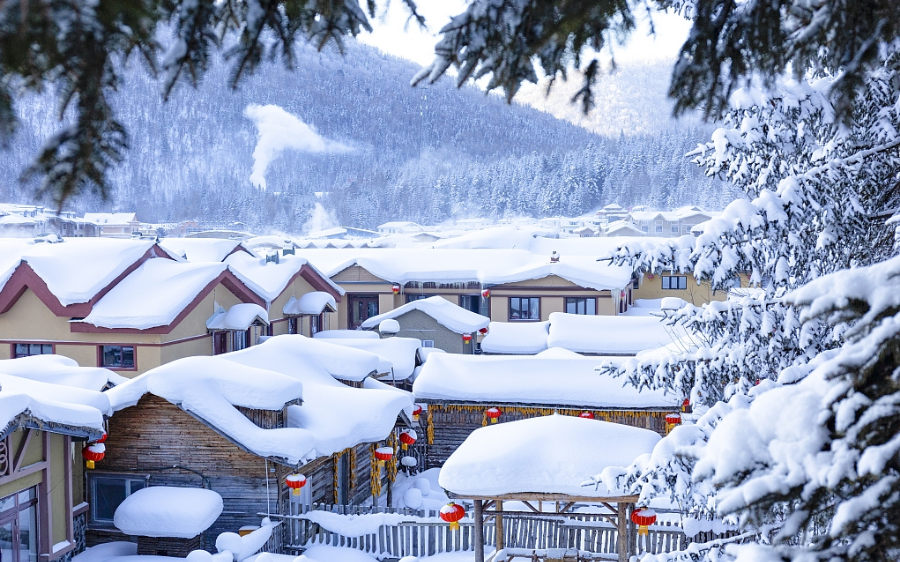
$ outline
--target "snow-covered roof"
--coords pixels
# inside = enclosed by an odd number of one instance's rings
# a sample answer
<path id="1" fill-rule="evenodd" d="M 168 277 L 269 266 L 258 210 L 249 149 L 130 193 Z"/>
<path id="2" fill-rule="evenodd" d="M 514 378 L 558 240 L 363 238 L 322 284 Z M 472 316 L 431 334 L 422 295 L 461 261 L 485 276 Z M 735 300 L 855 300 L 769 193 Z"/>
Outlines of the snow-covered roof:
<path id="1" fill-rule="evenodd" d="M 445 463 L 439 475 L 440 486 L 458 497 L 490 497 L 511 494 L 561 494 L 584 498 L 599 498 L 624 495 L 614 480 L 639 457 L 650 454 L 661 437 L 653 431 L 613 423 L 570 416 L 553 415 L 491 425 L 474 430 Z M 581 486 L 590 476 L 599 473 L 608 475 L 599 486 Z M 603 444 L 599 446 L 586 446 L 586 444 Z"/>
<path id="2" fill-rule="evenodd" d="M 43 281 L 63 306 L 88 302 L 148 252 L 154 245 L 153 241 L 95 238 L 66 238 L 62 244 L 29 244 L 16 240 L 0 240 L 0 284 L 5 285 L 21 261 L 26 262 Z"/>
<path id="3" fill-rule="evenodd" d="M 413 392 L 417 400 L 489 403 L 511 403 L 556 405 L 576 408 L 661 409 L 674 407 L 678 401 L 662 391 L 638 390 L 625 381 L 597 372 L 598 366 L 607 362 L 617 363 L 623 358 L 584 357 L 565 350 L 551 349 L 535 356 L 522 357 L 449 354 L 434 354 L 429 356 L 413 384 Z"/>
<path id="4" fill-rule="evenodd" d="M 533 355 L 547 349 L 547 342 L 549 331 L 549 322 L 490 322 L 489 330 L 482 340 L 481 347 L 485 353 L 500 354 L 516 354 Z"/>
<path id="5" fill-rule="evenodd" d="M 265 256 L 257 257 L 244 252 L 236 252 L 227 257 L 225 261 L 238 278 L 268 302 L 272 302 L 283 293 L 288 285 L 304 268 L 317 277 L 317 282 L 323 286 L 318 289 L 326 289 L 336 295 L 343 295 L 344 291 L 304 258 L 294 255 L 279 256 L 278 263 L 266 262 Z"/>
<path id="6" fill-rule="evenodd" d="M 466 282 L 478 282 L 484 285 L 494 285 L 543 278 L 556 275 L 577 285 L 598 290 L 621 289 L 629 283 L 632 275 L 630 268 L 597 261 L 596 256 L 574 255 L 562 255 L 558 262 L 550 262 L 550 254 L 539 255 L 526 250 L 514 249 L 499 250 L 493 249 L 473 250 L 404 248 L 373 251 L 363 249 L 297 250 L 327 275 L 332 276 L 353 265 L 358 265 L 379 278 L 401 284 L 412 281 L 445 283 Z"/>
<path id="7" fill-rule="evenodd" d="M 85 213 L 82 220 L 98 225 L 125 225 L 129 223 L 137 221 L 136 213 Z"/>
<path id="8" fill-rule="evenodd" d="M 411 376 L 415 367 L 417 352 L 421 343 L 420 339 L 400 337 L 391 337 L 386 339 L 368 338 L 355 339 L 345 338 L 326 339 L 330 344 L 357 349 L 377 355 L 382 361 L 378 369 L 378 374 L 386 375 L 385 380 L 404 380 Z"/>
<path id="9" fill-rule="evenodd" d="M 0 435 L 4 435 L 15 428 L 24 426 L 47 429 L 56 432 L 93 438 L 99 437 L 104 432 L 103 415 L 110 412 L 110 404 L 105 394 L 100 392 L 73 387 L 37 381 L 0 373 Z"/>
<path id="10" fill-rule="evenodd" d="M 326 311 L 331 312 L 336 312 L 337 308 L 334 296 L 324 291 L 315 291 L 301 295 L 299 299 L 293 296 L 289 300 L 283 307 L 283 314 L 288 315 L 318 315 Z"/>
<path id="11" fill-rule="evenodd" d="M 16 359 L 0 360 L 0 373 L 41 382 L 96 391 L 102 391 L 105 387 L 129 380 L 105 368 L 93 367 L 81 367 L 72 359 L 59 355 L 36 355 Z"/>
<path id="12" fill-rule="evenodd" d="M 234 251 L 244 251 L 240 240 L 215 238 L 165 238 L 160 241 L 160 246 L 177 255 L 183 257 L 190 262 L 221 262 Z"/>
<path id="13" fill-rule="evenodd" d="M 574 352 L 610 355 L 633 355 L 644 350 L 657 348 L 673 342 L 672 334 L 683 335 L 683 331 L 674 327 L 666 325 L 661 318 L 649 316 L 625 316 L 579 315 L 554 312 L 550 314 L 547 346 L 564 348 Z"/>
<path id="14" fill-rule="evenodd" d="M 246 330 L 255 323 L 269 325 L 268 315 L 267 311 L 260 306 L 254 303 L 240 303 L 230 307 L 227 311 L 221 307 L 206 322 L 207 329 L 211 331 L 222 330 L 234 330 L 241 331 Z"/>
<path id="15" fill-rule="evenodd" d="M 347 380 L 374 371 L 381 360 L 373 354 L 349 349 L 297 335 L 280 335 L 242 351 L 209 357 L 190 357 L 166 364 L 107 391 L 115 411 L 135 405 L 146 392 L 161 397 L 195 415 L 248 451 L 292 465 L 337 452 L 360 443 L 378 441 L 387 437 L 401 411 L 412 412 L 412 394 L 394 389 L 351 388 L 337 381 L 335 377 Z M 288 405 L 287 428 L 261 429 L 233 406 L 273 410 L 302 397 L 303 405 Z"/>
<path id="16" fill-rule="evenodd" d="M 643 236 L 644 232 L 630 221 L 623 221 L 621 220 L 610 223 L 606 231 L 607 236 L 616 235 L 620 236 L 624 234 L 635 236 Z"/>
<path id="17" fill-rule="evenodd" d="M 226 265 L 215 263 L 180 263 L 164 259 L 152 259 L 147 261 L 117 284 L 94 305 L 90 313 L 82 322 L 105 328 L 147 329 L 171 324 L 182 311 L 212 282 L 226 270 Z"/>
<path id="18" fill-rule="evenodd" d="M 368 339 L 377 340 L 381 338 L 376 332 L 360 330 L 328 330 L 315 333 L 312 338 L 325 340 L 340 339 Z"/>
<path id="19" fill-rule="evenodd" d="M 431 317 L 440 324 L 452 331 L 461 334 L 472 333 L 488 326 L 491 319 L 463 308 L 439 296 L 434 296 L 424 299 L 415 300 L 386 313 L 371 317 L 362 323 L 362 328 L 373 328 L 378 326 L 383 319 L 395 319 L 411 311 L 418 310 Z"/>
<path id="20" fill-rule="evenodd" d="M 207 530 L 220 516 L 224 507 L 223 499 L 217 492 L 203 488 L 153 486 L 141 489 L 129 495 L 115 511 L 114 520 L 115 526 L 126 535 L 150 537 L 179 538 L 192 538 Z"/>

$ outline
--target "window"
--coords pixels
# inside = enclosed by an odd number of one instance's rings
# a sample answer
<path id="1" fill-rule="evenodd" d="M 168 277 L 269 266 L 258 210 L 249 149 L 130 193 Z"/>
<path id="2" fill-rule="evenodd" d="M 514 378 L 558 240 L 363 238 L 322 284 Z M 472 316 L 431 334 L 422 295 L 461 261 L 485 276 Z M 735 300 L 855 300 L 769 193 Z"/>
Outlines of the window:
<path id="1" fill-rule="evenodd" d="M 236 351 L 244 349 L 248 346 L 248 331 L 241 330 L 237 330 L 232 332 L 232 351 Z"/>
<path id="2" fill-rule="evenodd" d="M 114 514 L 119 505 L 130 495 L 148 485 L 146 477 L 132 477 L 108 475 L 97 475 L 89 474 L 90 505 L 91 523 L 92 527 L 107 528 L 114 528 Z"/>
<path id="3" fill-rule="evenodd" d="M 422 347 L 425 348 L 434 348 L 434 340 L 422 340 Z"/>
<path id="4" fill-rule="evenodd" d="M 636 278 L 632 280 L 632 287 L 634 290 L 638 290 L 640 288 L 639 285 L 639 279 Z"/>
<path id="5" fill-rule="evenodd" d="M 540 307 L 539 305 L 540 299 L 536 297 L 529 297 L 525 298 L 517 297 L 509 297 L 509 320 L 540 320 Z"/>
<path id="6" fill-rule="evenodd" d="M 646 233 L 649 233 L 649 228 L 647 225 L 643 225 L 642 227 L 641 225 L 641 230 Z"/>
<path id="7" fill-rule="evenodd" d="M 298 327 L 298 317 L 288 317 L 288 334 L 299 334 Z"/>
<path id="8" fill-rule="evenodd" d="M 675 224 L 671 225 L 671 232 L 675 234 L 679 234 L 680 233 L 680 229 L 678 224 Z"/>
<path id="9" fill-rule="evenodd" d="M 37 494 L 35 488 L 30 488 L 16 494 L 0 499 L 0 552 L 3 562 L 38 562 L 38 517 Z"/>
<path id="10" fill-rule="evenodd" d="M 686 276 L 661 276 L 662 282 L 662 289 L 675 290 L 685 290 L 687 287 L 686 280 Z"/>
<path id="11" fill-rule="evenodd" d="M 407 293 L 406 298 L 407 303 L 425 299 L 433 295 L 415 294 L 408 294 Z"/>
<path id="12" fill-rule="evenodd" d="M 311 316 L 310 320 L 311 328 L 311 335 L 318 333 L 324 329 L 324 313 L 315 316 Z"/>
<path id="13" fill-rule="evenodd" d="M 596 314 L 596 298 L 574 297 L 567 297 L 565 300 L 566 307 L 565 312 L 569 314 L 592 315 Z"/>
<path id="14" fill-rule="evenodd" d="M 481 295 L 463 295 L 459 297 L 459 306 L 474 313 L 489 317 L 488 304 L 487 299 L 482 298 Z"/>
<path id="15" fill-rule="evenodd" d="M 101 367 L 124 369 L 135 369 L 135 355 L 133 346 L 123 346 L 110 345 L 106 346 L 101 346 Z"/>
<path id="16" fill-rule="evenodd" d="M 663 231 L 663 227 L 661 224 L 657 224 L 655 227 L 655 232 L 658 233 L 662 233 Z"/>
<path id="17" fill-rule="evenodd" d="M 14 345 L 14 358 L 18 358 L 36 355 L 47 354 L 53 354 L 53 344 L 22 344 L 18 343 Z"/>

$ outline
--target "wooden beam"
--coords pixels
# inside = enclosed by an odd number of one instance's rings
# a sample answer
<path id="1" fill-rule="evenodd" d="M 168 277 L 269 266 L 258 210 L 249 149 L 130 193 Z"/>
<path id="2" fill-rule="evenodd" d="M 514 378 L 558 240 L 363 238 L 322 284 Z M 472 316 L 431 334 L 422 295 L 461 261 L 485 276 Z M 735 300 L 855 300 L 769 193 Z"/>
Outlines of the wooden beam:
<path id="1" fill-rule="evenodd" d="M 617 548 L 618 562 L 628 562 L 628 550 L 627 509 L 622 509 L 626 506 L 619 505 L 617 520 Z"/>
<path id="2" fill-rule="evenodd" d="M 533 506 L 527 501 L 525 501 L 521 502 L 533 512 L 536 513 L 540 513 L 540 510 L 537 509 Z"/>
<path id="3" fill-rule="evenodd" d="M 33 432 L 30 428 L 25 428 L 23 431 L 23 435 L 18 449 L 13 460 L 12 467 L 9 474 L 13 475 L 20 469 L 30 442 Z"/>
<path id="4" fill-rule="evenodd" d="M 498 499 L 496 501 L 495 514 L 496 512 L 495 521 L 496 535 L 495 548 L 497 552 L 503 550 L 505 546 L 504 543 L 503 515 L 502 514 L 502 500 Z"/>
<path id="5" fill-rule="evenodd" d="M 474 535 L 473 539 L 475 555 L 475 562 L 484 562 L 484 542 L 483 527 L 484 523 L 483 510 L 483 500 L 474 500 Z"/>
<path id="6" fill-rule="evenodd" d="M 560 509 L 558 509 L 558 513 L 564 513 L 574 506 L 575 503 L 576 502 L 572 501 L 567 503 Z"/>
<path id="7" fill-rule="evenodd" d="M 613 507 L 610 503 L 604 502 L 600 502 L 603 506 L 610 510 L 613 515 L 614 513 L 614 515 L 618 513 L 617 507 Z"/>
<path id="8" fill-rule="evenodd" d="M 636 503 L 640 495 L 608 496 L 582 496 L 566 494 L 531 492 L 508 493 L 493 495 L 465 495 L 452 492 L 447 492 L 450 499 L 481 499 L 486 501 L 495 500 L 530 501 L 574 502 L 600 504 L 604 502 L 619 503 Z"/>

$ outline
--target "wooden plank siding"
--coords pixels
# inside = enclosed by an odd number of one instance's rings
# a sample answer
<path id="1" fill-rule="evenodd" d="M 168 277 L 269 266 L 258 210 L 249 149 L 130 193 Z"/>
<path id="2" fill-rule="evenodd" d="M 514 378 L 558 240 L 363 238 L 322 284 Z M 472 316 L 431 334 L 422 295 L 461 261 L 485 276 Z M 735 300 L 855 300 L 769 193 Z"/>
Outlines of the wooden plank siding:
<path id="1" fill-rule="evenodd" d="M 428 406 L 428 414 L 421 417 L 419 422 L 426 427 L 419 437 L 425 438 L 416 444 L 417 449 L 422 446 L 418 443 L 426 443 L 424 458 L 424 469 L 440 467 L 473 431 L 483 426 L 485 410 L 493 406 L 499 407 L 503 412 L 498 422 L 503 423 L 558 413 L 564 415 L 578 415 L 583 411 L 592 411 L 597 419 L 651 430 L 665 436 L 665 416 L 669 410 L 641 410 L 574 408 L 549 405 L 474 404 L 441 402 L 431 402 L 423 400 Z M 434 438 L 427 439 L 429 432 Z"/>

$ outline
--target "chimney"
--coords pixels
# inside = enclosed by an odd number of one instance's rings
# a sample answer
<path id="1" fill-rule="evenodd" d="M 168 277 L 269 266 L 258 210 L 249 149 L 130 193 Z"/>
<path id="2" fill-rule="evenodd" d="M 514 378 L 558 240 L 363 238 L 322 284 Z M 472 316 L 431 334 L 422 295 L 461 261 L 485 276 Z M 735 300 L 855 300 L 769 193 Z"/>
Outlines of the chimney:
<path id="1" fill-rule="evenodd" d="M 553 263 L 558 263 L 559 261 L 559 254 L 554 250 L 551 255 L 550 258 L 550 262 Z"/>

